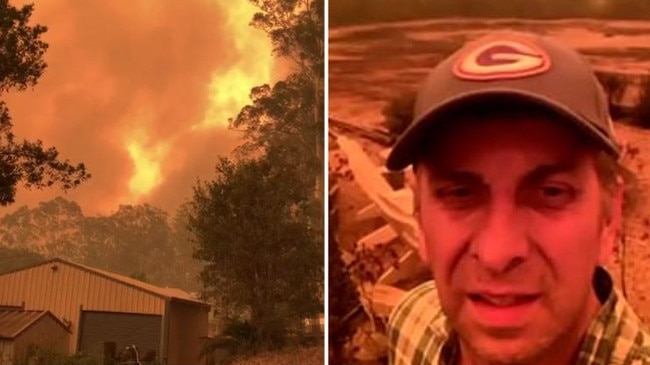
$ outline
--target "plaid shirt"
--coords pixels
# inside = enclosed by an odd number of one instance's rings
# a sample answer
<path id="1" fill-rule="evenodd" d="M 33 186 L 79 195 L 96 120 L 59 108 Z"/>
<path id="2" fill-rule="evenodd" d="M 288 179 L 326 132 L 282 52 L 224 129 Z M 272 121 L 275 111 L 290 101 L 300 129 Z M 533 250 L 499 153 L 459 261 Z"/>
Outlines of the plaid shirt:
<path id="1" fill-rule="evenodd" d="M 389 365 L 456 365 L 459 353 L 458 342 L 448 327 L 446 319 L 439 302 L 435 282 L 429 281 L 410 291 L 392 311 L 388 322 Z M 603 305 L 591 324 L 581 347 L 576 365 L 650 365 L 650 336 L 630 306 L 613 286 L 611 276 L 603 269 L 599 268 L 596 272 L 594 283 L 596 292 Z"/>

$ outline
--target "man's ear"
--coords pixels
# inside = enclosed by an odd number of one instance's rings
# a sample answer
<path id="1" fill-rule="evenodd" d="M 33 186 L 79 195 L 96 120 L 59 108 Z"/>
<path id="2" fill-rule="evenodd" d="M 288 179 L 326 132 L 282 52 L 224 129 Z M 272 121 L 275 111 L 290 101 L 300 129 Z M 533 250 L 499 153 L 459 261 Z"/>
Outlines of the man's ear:
<path id="1" fill-rule="evenodd" d="M 604 222 L 603 230 L 601 234 L 601 247 L 599 261 L 602 266 L 608 263 L 614 251 L 614 248 L 617 243 L 618 233 L 622 226 L 624 195 L 624 185 L 622 179 L 619 179 L 617 186 L 612 197 L 611 204 L 607 208 L 611 211 L 605 212 L 610 219 Z"/>

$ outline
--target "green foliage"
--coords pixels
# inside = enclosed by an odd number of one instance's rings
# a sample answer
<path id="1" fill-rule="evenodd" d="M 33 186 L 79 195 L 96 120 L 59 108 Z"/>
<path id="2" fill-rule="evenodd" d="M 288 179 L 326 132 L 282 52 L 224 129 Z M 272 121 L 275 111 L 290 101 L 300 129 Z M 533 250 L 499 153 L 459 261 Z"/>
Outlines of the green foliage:
<path id="1" fill-rule="evenodd" d="M 0 58 L 0 69 L 2 73 L 0 81 L 0 91 L 8 91 L 14 88 L 23 90 L 30 86 L 34 86 L 46 67 L 43 57 L 48 45 L 40 39 L 41 35 L 47 31 L 46 27 L 40 25 L 28 26 L 33 10 L 33 5 L 26 5 L 19 9 L 9 4 L 9 0 L 1 0 L 0 5 L 0 48 L 3 52 Z"/>
<path id="2" fill-rule="evenodd" d="M 297 71 L 306 73 L 312 76 L 317 83 L 317 78 L 323 79 L 324 71 L 324 59 L 323 55 L 324 39 L 324 1 L 320 0 L 248 0 L 262 11 L 255 14 L 251 23 L 252 26 L 265 32 L 272 43 L 275 55 L 292 60 L 298 67 Z"/>
<path id="3" fill-rule="evenodd" d="M 256 341 L 256 329 L 247 321 L 239 319 L 229 319 L 227 323 L 224 328 L 223 332 L 222 337 L 227 338 L 233 339 L 238 345 L 238 346 L 244 350 L 248 350 L 252 348 Z"/>
<path id="4" fill-rule="evenodd" d="M 312 242 L 312 249 L 323 252 L 323 229 L 324 143 L 324 0 L 250 0 L 262 10 L 255 15 L 251 24 L 267 33 L 274 47 L 274 55 L 293 61 L 293 73 L 273 86 L 264 85 L 251 89 L 251 104 L 243 108 L 231 122 L 231 127 L 245 130 L 245 142 L 237 151 L 240 159 L 263 155 L 272 164 L 284 169 L 293 170 L 294 179 L 286 182 L 294 187 L 286 197 L 293 203 L 294 215 L 304 217 Z"/>
<path id="5" fill-rule="evenodd" d="M 0 271 L 19 268 L 40 261 L 45 258 L 58 257 L 135 278 L 155 285 L 176 287 L 189 291 L 199 291 L 201 287 L 198 279 L 199 263 L 191 257 L 193 249 L 186 226 L 187 213 L 181 208 L 171 222 L 166 212 L 149 205 L 122 206 L 114 213 L 104 216 L 85 216 L 77 203 L 59 197 L 46 202 L 42 202 L 35 208 L 22 207 L 0 219 Z M 16 255 L 17 259 L 7 263 L 3 257 L 5 250 L 9 256 Z"/>
<path id="6" fill-rule="evenodd" d="M 267 85 L 256 87 L 251 91 L 252 104 L 244 107 L 232 122 L 232 127 L 245 129 L 246 143 L 239 148 L 240 157 L 245 157 L 262 150 L 268 158 L 293 169 L 300 170 L 304 177 L 298 181 L 312 186 L 317 179 L 322 173 L 322 156 L 316 150 L 322 146 L 322 140 L 319 144 L 323 129 L 322 119 L 318 122 L 314 122 L 313 108 L 317 104 L 314 84 L 302 74 L 293 74 L 283 81 L 278 82 L 275 86 L 271 87 Z"/>
<path id="7" fill-rule="evenodd" d="M 292 348 L 288 348 L 282 351 L 277 351 L 258 353 L 253 356 L 239 358 L 232 362 L 232 365 L 318 365 L 323 364 L 324 349 L 322 345 L 320 346 Z"/>
<path id="8" fill-rule="evenodd" d="M 237 149 L 234 158 L 221 158 L 216 165 L 216 177 L 211 181 L 198 183 L 194 191 L 189 224 L 196 247 L 195 256 L 205 264 L 200 276 L 206 289 L 205 295 L 215 302 L 222 313 L 247 314 L 248 324 L 255 334 L 252 338 L 254 349 L 277 348 L 285 345 L 288 331 L 306 318 L 322 312 L 323 290 L 323 205 L 324 59 L 324 0 L 249 0 L 261 10 L 253 17 L 251 25 L 266 32 L 273 46 L 273 54 L 292 62 L 292 74 L 274 85 L 263 85 L 253 88 L 250 95 L 251 103 L 243 108 L 230 122 L 231 127 L 244 132 L 244 143 Z"/>
<path id="9" fill-rule="evenodd" d="M 186 231 L 185 227 L 171 226 L 169 216 L 165 211 L 147 204 L 141 205 L 123 205 L 115 212 L 108 216 L 88 217 L 81 227 L 84 244 L 86 248 L 85 262 L 89 265 L 141 279 L 156 285 L 176 287 L 190 291 L 199 291 L 197 262 L 191 259 L 191 243 L 181 237 Z M 176 216 L 176 220 L 183 219 Z M 179 215 L 184 214 L 180 210 Z"/>
<path id="10" fill-rule="evenodd" d="M 74 261 L 79 261 L 83 259 L 83 246 L 79 244 L 83 242 L 78 227 L 83 223 L 84 217 L 80 207 L 75 203 L 59 197 L 49 201 L 40 203 L 37 207 L 30 209 L 24 206 L 0 219 L 0 232 L 3 244 L 9 247 L 16 247 L 29 248 L 38 247 L 43 252 L 47 252 L 47 256 L 63 256 Z"/>
<path id="11" fill-rule="evenodd" d="M 206 268 L 200 274 L 208 295 L 220 305 L 250 310 L 250 323 L 257 329 L 260 346 L 272 346 L 276 341 L 277 328 L 285 328 L 292 323 L 319 312 L 323 308 L 317 295 L 322 279 L 322 252 L 315 247 L 308 223 L 310 218 L 300 213 L 297 205 L 304 194 L 304 188 L 291 182 L 300 182 L 300 172 L 272 162 L 264 158 L 236 161 L 221 159 L 217 166 L 217 177 L 213 181 L 199 184 L 195 189 L 190 225 L 197 242 L 196 257 L 206 263 Z"/>
<path id="12" fill-rule="evenodd" d="M 356 290 L 350 279 L 346 266 L 342 259 L 342 254 L 337 237 L 336 232 L 338 225 L 338 215 L 335 209 L 332 208 L 335 202 L 337 189 L 329 196 L 330 202 L 329 224 L 328 261 L 329 286 L 328 315 L 329 347 L 330 348 L 329 359 L 329 363 L 336 364 L 342 363 L 343 355 L 343 347 L 345 343 L 349 338 L 348 329 L 343 320 L 359 303 Z"/>
<path id="13" fill-rule="evenodd" d="M 45 259 L 40 255 L 26 249 L 16 249 L 0 246 L 0 274 L 12 271 L 43 261 Z"/>
<path id="14" fill-rule="evenodd" d="M 257 152 L 264 153 L 281 163 L 300 169 L 304 175 L 304 180 L 311 184 L 317 181 L 317 188 L 322 189 L 324 113 L 324 38 L 324 0 L 249 0 L 262 11 L 254 15 L 251 25 L 266 32 L 272 42 L 275 55 L 293 61 L 293 73 L 273 86 L 264 85 L 253 88 L 250 95 L 252 103 L 244 107 L 237 116 L 230 121 L 231 127 L 245 130 L 245 143 L 239 150 L 239 155 L 245 157 Z M 322 197 L 322 190 L 315 195 Z"/>
<path id="15" fill-rule="evenodd" d="M 127 270 L 128 274 L 139 273 L 155 274 L 160 281 L 160 275 L 169 270 L 169 264 L 173 262 L 171 242 L 171 229 L 169 225 L 167 213 L 158 208 L 146 204 L 142 205 L 123 205 L 115 212 L 109 216 L 87 219 L 83 227 L 84 236 L 93 238 L 86 243 L 89 248 L 88 253 L 97 255 L 86 257 L 93 265 L 117 272 Z"/>
<path id="16" fill-rule="evenodd" d="M 83 164 L 71 165 L 68 160 L 61 160 L 55 147 L 46 148 L 41 141 L 17 141 L 12 131 L 13 125 L 6 103 L 0 100 L 0 205 L 6 206 L 14 202 L 17 184 L 21 183 L 27 188 L 44 189 L 57 183 L 65 190 L 73 189 L 90 177 Z M 43 57 L 48 46 L 40 37 L 47 31 L 46 27 L 38 25 L 32 26 L 28 25 L 33 9 L 33 5 L 26 5 L 20 8 L 10 5 L 7 0 L 1 0 L 0 8 L 0 93 L 12 90 L 22 90 L 35 86 L 46 67 Z"/>
<path id="17" fill-rule="evenodd" d="M 219 364 L 229 364 L 237 357 L 254 354 L 256 352 L 257 336 L 257 329 L 247 321 L 239 318 L 229 318 L 221 333 L 205 342 L 201 352 L 202 357 L 210 358 Z"/>
<path id="18" fill-rule="evenodd" d="M 101 365 L 102 361 L 94 357 L 80 353 L 70 355 L 49 349 L 36 347 L 30 348 L 29 363 L 35 365 Z"/>
<path id="19" fill-rule="evenodd" d="M 202 267 L 201 263 L 197 260 L 193 258 L 194 250 L 194 243 L 191 232 L 189 230 L 189 223 L 191 208 L 190 203 L 185 203 L 179 207 L 171 223 L 172 234 L 171 239 L 172 245 L 174 249 L 174 255 L 175 259 L 173 267 L 171 271 L 170 283 L 186 290 L 193 292 L 197 292 L 202 289 L 199 278 L 199 274 Z"/>
<path id="20" fill-rule="evenodd" d="M 237 317 L 228 319 L 222 332 L 213 338 L 205 342 L 202 349 L 202 358 L 206 359 L 208 363 L 227 365 L 235 363 L 241 364 L 248 363 L 263 364 L 272 363 L 278 363 L 274 361 L 264 361 L 262 358 L 273 354 L 278 355 L 283 353 L 278 349 L 283 348 L 286 352 L 297 353 L 302 352 L 315 346 L 321 349 L 323 348 L 323 343 L 308 337 L 301 337 L 302 342 L 296 342 L 288 344 L 286 333 L 283 333 L 286 329 L 280 326 L 276 328 L 276 339 L 278 342 L 268 350 L 259 348 L 258 332 L 257 328 L 248 321 Z M 319 359 L 322 363 L 322 353 L 320 358 L 309 360 L 317 363 Z M 291 363 L 305 364 L 305 362 L 293 362 Z M 285 365 L 285 362 L 278 362 Z"/>

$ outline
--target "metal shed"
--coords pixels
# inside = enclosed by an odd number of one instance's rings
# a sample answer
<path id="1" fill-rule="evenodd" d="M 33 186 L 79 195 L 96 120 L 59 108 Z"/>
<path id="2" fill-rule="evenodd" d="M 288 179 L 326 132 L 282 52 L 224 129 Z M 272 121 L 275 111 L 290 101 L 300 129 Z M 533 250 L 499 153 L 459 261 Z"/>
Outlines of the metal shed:
<path id="1" fill-rule="evenodd" d="M 24 305 L 26 310 L 48 310 L 70 326 L 71 334 L 68 346 L 69 353 L 82 352 L 108 359 L 134 343 L 140 351 L 140 355 L 155 354 L 156 359 L 170 365 L 184 365 L 201 364 L 200 355 L 202 340 L 208 333 L 208 317 L 210 306 L 179 289 L 162 288 L 120 275 L 59 259 L 54 259 L 22 269 L 0 275 L 0 305 Z"/>
<path id="2" fill-rule="evenodd" d="M 27 364 L 32 351 L 36 347 L 41 349 L 66 354 L 68 347 L 70 332 L 66 325 L 48 311 L 28 311 L 20 309 L 0 309 L 0 365 L 16 365 Z"/>

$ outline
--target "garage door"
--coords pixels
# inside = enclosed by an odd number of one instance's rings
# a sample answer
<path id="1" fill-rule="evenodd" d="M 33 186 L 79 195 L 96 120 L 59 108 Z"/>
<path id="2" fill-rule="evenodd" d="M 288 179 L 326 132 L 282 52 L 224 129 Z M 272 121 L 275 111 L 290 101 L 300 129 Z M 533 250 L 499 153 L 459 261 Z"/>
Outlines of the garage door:
<path id="1" fill-rule="evenodd" d="M 149 352 L 155 352 L 156 358 L 160 359 L 160 346 L 162 317 L 158 315 L 150 315 L 126 313 L 82 311 L 79 339 L 79 349 L 85 353 L 103 356 L 107 349 L 113 348 L 118 354 L 128 346 L 135 344 L 142 358 Z"/>

